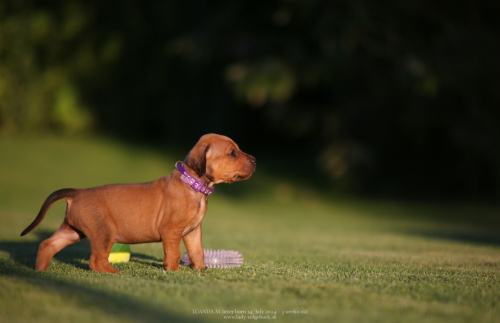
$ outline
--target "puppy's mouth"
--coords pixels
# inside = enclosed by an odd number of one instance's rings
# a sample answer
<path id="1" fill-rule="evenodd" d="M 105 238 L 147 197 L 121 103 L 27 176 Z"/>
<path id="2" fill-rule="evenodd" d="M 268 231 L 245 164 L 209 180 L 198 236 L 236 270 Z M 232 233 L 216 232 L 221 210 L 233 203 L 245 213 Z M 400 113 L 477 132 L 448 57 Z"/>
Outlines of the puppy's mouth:
<path id="1" fill-rule="evenodd" d="M 238 181 L 246 180 L 249 179 L 255 170 L 255 166 L 251 165 L 245 165 L 244 167 L 237 172 L 235 172 L 231 174 L 226 174 L 226 177 L 224 181 L 226 183 L 232 183 Z"/>
<path id="2" fill-rule="evenodd" d="M 232 183 L 233 182 L 239 181 L 246 180 L 252 176 L 253 172 L 249 172 L 247 173 L 242 173 L 236 174 L 230 178 L 228 182 Z"/>
<path id="3" fill-rule="evenodd" d="M 234 176 L 228 179 L 227 182 L 228 183 L 232 183 L 238 181 L 244 180 L 248 178 L 249 176 L 238 175 L 234 175 Z"/>
<path id="4" fill-rule="evenodd" d="M 244 180 L 248 180 L 246 179 L 250 178 L 253 173 L 253 171 L 251 171 L 245 174 L 238 174 L 234 175 L 231 179 L 231 182 L 239 181 Z"/>

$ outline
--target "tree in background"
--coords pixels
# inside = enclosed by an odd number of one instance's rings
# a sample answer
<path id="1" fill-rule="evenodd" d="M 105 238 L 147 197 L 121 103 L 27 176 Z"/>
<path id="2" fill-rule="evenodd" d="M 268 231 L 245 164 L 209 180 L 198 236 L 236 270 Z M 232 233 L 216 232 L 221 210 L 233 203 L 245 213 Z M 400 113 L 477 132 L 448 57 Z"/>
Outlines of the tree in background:
<path id="1" fill-rule="evenodd" d="M 407 196 L 497 196 L 500 192 L 500 172 L 499 55 L 500 34 L 495 14 L 500 8 L 496 2 L 483 0 L 473 2 L 429 1 L 302 1 L 298 0 L 264 1 L 189 1 L 44 1 L 4 1 L 0 7 L 0 126 L 2 132 L 37 131 L 56 131 L 73 132 L 98 130 L 129 138 L 160 141 L 184 140 L 191 142 L 204 132 L 222 132 L 272 153 L 301 152 L 300 156 L 307 156 L 308 170 L 313 166 L 350 191 Z"/>
<path id="2" fill-rule="evenodd" d="M 85 6 L 84 2 L 73 1 L 56 3 L 48 3 L 44 1 L 2 1 L 0 5 L 0 129 L 1 133 L 36 133 L 50 131 L 56 131 L 66 133 L 76 133 L 92 129 L 95 119 L 88 107 L 83 96 L 85 92 L 80 81 L 100 82 L 98 72 L 110 67 L 119 54 L 120 44 L 118 38 L 103 39 L 95 27 L 95 18 L 91 9 Z"/>

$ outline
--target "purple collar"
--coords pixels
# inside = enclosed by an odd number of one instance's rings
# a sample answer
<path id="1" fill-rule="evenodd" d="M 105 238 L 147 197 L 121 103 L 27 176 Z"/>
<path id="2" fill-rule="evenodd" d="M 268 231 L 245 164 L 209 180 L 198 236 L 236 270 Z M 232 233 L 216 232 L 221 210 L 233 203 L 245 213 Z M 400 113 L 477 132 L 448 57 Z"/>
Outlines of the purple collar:
<path id="1" fill-rule="evenodd" d="M 181 175 L 180 179 L 185 183 L 189 184 L 195 191 L 200 192 L 208 196 L 210 195 L 214 192 L 214 188 L 210 189 L 205 186 L 200 182 L 190 175 L 184 167 L 182 162 L 178 161 L 175 165 L 176 169 L 181 173 Z"/>

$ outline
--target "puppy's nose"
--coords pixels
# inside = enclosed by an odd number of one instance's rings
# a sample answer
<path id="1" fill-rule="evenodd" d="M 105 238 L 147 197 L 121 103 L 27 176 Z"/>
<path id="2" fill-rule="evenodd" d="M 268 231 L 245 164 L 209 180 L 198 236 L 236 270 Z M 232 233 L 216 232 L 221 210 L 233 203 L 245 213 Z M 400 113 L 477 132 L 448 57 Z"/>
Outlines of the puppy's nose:
<path id="1" fill-rule="evenodd" d="M 255 166 L 256 164 L 256 158 L 252 157 L 251 160 L 251 161 Z"/>

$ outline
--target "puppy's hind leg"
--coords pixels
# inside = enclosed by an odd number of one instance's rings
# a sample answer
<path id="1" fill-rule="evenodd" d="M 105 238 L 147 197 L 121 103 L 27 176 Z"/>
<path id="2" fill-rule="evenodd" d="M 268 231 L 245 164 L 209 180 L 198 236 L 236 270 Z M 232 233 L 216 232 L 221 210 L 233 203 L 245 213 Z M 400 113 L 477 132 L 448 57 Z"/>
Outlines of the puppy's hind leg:
<path id="1" fill-rule="evenodd" d="M 103 228 L 101 227 L 98 233 L 94 234 L 91 238 L 89 235 L 91 246 L 91 255 L 89 263 L 90 269 L 98 272 L 111 273 L 120 273 L 123 271 L 119 271 L 112 267 L 109 262 L 109 256 L 112 246 L 115 241 L 116 233 L 110 228 Z"/>
<path id="2" fill-rule="evenodd" d="M 66 218 L 60 227 L 52 236 L 52 237 L 46 240 L 41 243 L 39 248 L 35 270 L 47 270 L 49 265 L 50 261 L 54 255 L 65 247 L 69 245 L 79 241 L 84 238 L 86 238 L 84 234 L 75 230 L 67 223 Z"/>

